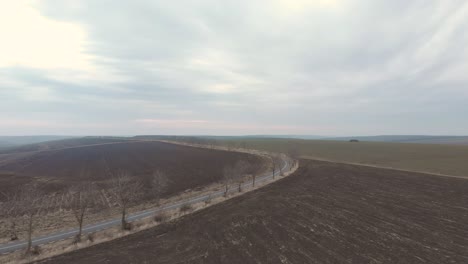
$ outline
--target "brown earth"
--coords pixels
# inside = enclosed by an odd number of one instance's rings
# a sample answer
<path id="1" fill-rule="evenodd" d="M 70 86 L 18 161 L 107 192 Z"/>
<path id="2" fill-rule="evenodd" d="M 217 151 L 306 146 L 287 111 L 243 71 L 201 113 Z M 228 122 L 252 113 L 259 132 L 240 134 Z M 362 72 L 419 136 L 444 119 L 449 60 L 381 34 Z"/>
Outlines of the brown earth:
<path id="1" fill-rule="evenodd" d="M 293 175 L 268 186 L 161 226 L 116 240 L 46 260 L 40 263 L 265 263 L 464 263 L 468 263 L 468 180 L 462 179 L 318 161 L 303 160 L 300 169 Z"/>
<path id="2" fill-rule="evenodd" d="M 468 145 L 462 145 L 417 144 L 405 143 L 381 142 L 362 142 L 356 143 L 340 141 L 283 139 L 252 138 L 241 140 L 224 140 L 219 142 L 226 145 L 244 145 L 248 148 L 276 152 L 283 152 L 288 153 L 289 150 L 295 150 L 302 158 L 330 160 L 336 162 L 353 163 L 421 172 L 435 174 L 441 174 L 464 177 L 468 178 Z"/>
<path id="3" fill-rule="evenodd" d="M 144 179 L 149 177 L 154 169 L 159 169 L 165 172 L 169 179 L 169 185 L 164 195 L 170 195 L 190 189 L 200 187 L 221 180 L 223 168 L 228 164 L 232 164 L 241 159 L 259 165 L 258 170 L 262 169 L 263 161 L 257 156 L 243 153 L 239 153 L 190 147 L 158 142 L 127 142 L 122 143 L 95 145 L 36 152 L 26 155 L 20 155 L 0 164 L 0 183 L 9 183 L 0 185 L 0 193 L 9 191 L 15 186 L 30 182 L 41 182 L 46 190 L 52 192 L 80 182 L 89 181 L 104 183 L 110 179 L 109 171 L 123 170 L 138 178 Z"/>

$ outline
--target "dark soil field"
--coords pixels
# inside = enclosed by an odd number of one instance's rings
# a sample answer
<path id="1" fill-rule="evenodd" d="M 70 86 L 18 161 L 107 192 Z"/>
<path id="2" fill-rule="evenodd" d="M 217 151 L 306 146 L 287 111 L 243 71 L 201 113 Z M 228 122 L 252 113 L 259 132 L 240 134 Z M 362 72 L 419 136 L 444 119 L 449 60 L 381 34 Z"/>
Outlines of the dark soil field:
<path id="1" fill-rule="evenodd" d="M 0 183 L 7 182 L 9 183 L 0 185 L 0 192 L 9 190 L 15 185 L 19 186 L 24 183 L 34 181 L 44 183 L 45 188 L 50 191 L 55 191 L 77 183 L 86 181 L 105 182 L 109 180 L 109 171 L 123 170 L 138 178 L 143 179 L 151 175 L 154 169 L 160 169 L 168 175 L 169 185 L 165 194 L 170 195 L 183 191 L 203 186 L 221 180 L 223 168 L 228 164 L 232 164 L 241 159 L 246 160 L 258 165 L 260 170 L 263 163 L 260 157 L 248 154 L 203 149 L 158 142 L 126 142 L 128 143 L 107 144 L 36 152 L 30 155 L 18 156 L 0 165 Z"/>
<path id="2" fill-rule="evenodd" d="M 342 164 L 302 160 L 301 168 L 293 175 L 268 186 L 157 227 L 116 240 L 49 259 L 41 263 L 214 263 L 359 263 L 468 263 L 468 180 Z"/>

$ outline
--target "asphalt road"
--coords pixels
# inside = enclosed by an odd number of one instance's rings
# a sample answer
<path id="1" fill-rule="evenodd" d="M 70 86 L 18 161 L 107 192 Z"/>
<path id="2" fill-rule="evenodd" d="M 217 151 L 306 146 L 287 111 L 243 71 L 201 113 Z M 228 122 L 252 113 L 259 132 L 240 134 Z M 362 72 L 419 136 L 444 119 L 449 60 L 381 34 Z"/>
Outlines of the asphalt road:
<path id="1" fill-rule="evenodd" d="M 127 221 L 131 222 L 153 216 L 158 213 L 168 210 L 177 209 L 183 206 L 183 205 L 192 204 L 205 201 L 214 198 L 220 197 L 224 195 L 224 190 L 219 191 L 215 191 L 209 194 L 190 198 L 171 204 L 131 214 L 127 217 Z M 63 231 L 41 236 L 33 239 L 32 244 L 33 246 L 46 244 L 70 238 L 78 234 L 78 229 L 74 228 L 67 231 Z M 117 226 L 121 224 L 121 220 L 120 217 L 115 219 L 109 220 L 85 226 L 82 231 L 84 235 Z M 27 244 L 27 241 L 17 241 L 0 245 L 0 254 L 6 254 L 26 248 Z M 280 173 L 278 170 L 275 174 L 269 173 L 256 177 L 256 183 L 267 181 Z M 286 172 L 292 169 L 288 159 L 283 159 L 282 171 Z M 229 191 L 230 193 L 237 192 L 237 184 L 230 186 Z M 241 185 L 245 189 L 251 187 L 252 183 L 248 182 Z"/>

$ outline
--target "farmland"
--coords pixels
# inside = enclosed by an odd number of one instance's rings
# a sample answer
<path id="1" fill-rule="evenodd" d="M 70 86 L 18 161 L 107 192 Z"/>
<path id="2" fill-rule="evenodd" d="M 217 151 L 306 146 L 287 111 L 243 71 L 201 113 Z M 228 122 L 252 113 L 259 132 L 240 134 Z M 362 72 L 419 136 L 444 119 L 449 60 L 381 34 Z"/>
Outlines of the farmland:
<path id="1" fill-rule="evenodd" d="M 144 179 L 151 175 L 152 171 L 156 169 L 163 170 L 169 177 L 169 185 L 164 195 L 171 195 L 189 189 L 200 187 L 220 180 L 222 176 L 222 170 L 226 164 L 232 164 L 241 159 L 260 165 L 259 170 L 263 163 L 258 156 L 239 153 L 182 146 L 158 142 L 127 142 L 123 143 L 97 145 L 75 148 L 68 148 L 49 151 L 42 151 L 31 154 L 19 156 L 0 165 L 0 171 L 3 175 L 0 180 L 9 182 L 9 186 L 1 185 L 4 192 L 17 182 L 18 184 L 31 181 L 43 183 L 44 188 L 54 191 L 78 183 L 88 181 L 103 183 L 109 180 L 109 171 L 124 170 L 137 178 Z"/>
<path id="2" fill-rule="evenodd" d="M 293 175 L 263 188 L 160 226 L 113 241 L 70 253 L 47 260 L 42 263 L 95 263 L 99 262 L 116 263 L 327 263 L 468 263 L 468 231 L 465 226 L 468 221 L 468 181 L 462 179 L 318 161 L 302 160 L 301 168 Z"/>
<path id="3" fill-rule="evenodd" d="M 129 141 L 129 138 L 111 137 L 83 137 L 81 138 L 77 138 L 54 140 L 41 142 L 29 144 L 22 145 L 2 150 L 0 150 L 0 154 L 8 154 L 28 152 L 54 150 L 66 148 L 95 145 L 104 144 L 123 142 Z"/>
<path id="4" fill-rule="evenodd" d="M 468 177 L 468 146 L 460 145 L 415 144 L 405 143 L 365 142 L 354 143 L 339 141 L 305 140 L 283 139 L 260 139 L 244 138 L 246 139 L 224 140 L 219 140 L 219 144 L 242 145 L 251 148 L 279 152 L 286 152 L 292 149 L 296 149 L 303 158 L 332 160 L 331 161 L 355 163 L 414 171 Z"/>
<path id="5" fill-rule="evenodd" d="M 37 223 L 37 229 L 36 236 L 53 232 L 65 228 L 69 228 L 75 225 L 73 218 L 69 210 L 62 210 L 68 188 L 88 182 L 94 182 L 102 195 L 98 198 L 103 206 L 102 210 L 94 211 L 87 216 L 87 223 L 106 220 L 117 216 L 119 212 L 116 208 L 115 200 L 109 201 L 110 189 L 112 185 L 112 177 L 121 170 L 126 172 L 132 177 L 142 183 L 138 200 L 128 208 L 129 212 L 134 212 L 156 207 L 154 197 L 149 194 L 153 172 L 157 170 L 162 171 L 167 182 L 158 196 L 165 201 L 172 201 L 185 197 L 203 192 L 210 188 L 218 188 L 223 176 L 223 169 L 227 166 L 242 160 L 252 164 L 252 172 L 260 173 L 266 170 L 269 166 L 263 157 L 249 154 L 183 146 L 160 142 L 145 142 L 130 141 L 121 143 L 107 143 L 103 144 L 34 152 L 19 155 L 16 153 L 0 167 L 0 202 L 8 197 L 6 194 L 26 185 L 37 184 L 54 207 L 42 216 Z M 7 218 L 0 218 L 0 242 L 6 241 L 10 231 L 7 224 Z M 18 229 L 19 238 L 24 239 L 25 234 L 23 229 Z M 19 217 L 18 223 L 25 224 Z"/>

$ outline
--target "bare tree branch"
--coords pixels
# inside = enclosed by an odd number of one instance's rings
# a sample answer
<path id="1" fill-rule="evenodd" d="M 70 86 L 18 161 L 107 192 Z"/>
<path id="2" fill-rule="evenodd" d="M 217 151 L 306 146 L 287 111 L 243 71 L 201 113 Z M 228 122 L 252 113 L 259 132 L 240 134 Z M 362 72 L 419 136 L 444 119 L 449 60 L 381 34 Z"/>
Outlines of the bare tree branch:
<path id="1" fill-rule="evenodd" d="M 4 193 L 6 200 L 1 204 L 0 209 L 0 216 L 8 220 L 9 226 L 10 240 L 18 240 L 18 219 L 21 215 L 21 208 L 19 202 L 19 194 L 16 190 L 8 193 Z"/>
<path id="2" fill-rule="evenodd" d="M 79 231 L 76 237 L 74 242 L 77 243 L 81 241 L 83 224 L 86 215 L 91 208 L 99 205 L 98 200 L 99 195 L 98 191 L 93 183 L 84 183 L 77 186 L 71 187 L 68 191 L 66 195 L 65 206 L 68 209 L 70 209 L 79 227 Z"/>
<path id="3" fill-rule="evenodd" d="M 277 171 L 279 171 L 281 176 L 283 175 L 282 164 L 283 166 L 283 160 L 280 154 L 276 154 L 278 155 L 274 155 L 270 158 L 272 158 L 273 168 L 273 178 L 275 178 L 275 175 Z"/>
<path id="4" fill-rule="evenodd" d="M 288 151 L 288 155 L 292 160 L 292 166 L 295 166 L 297 164 L 299 157 L 299 152 L 297 146 L 291 146 Z"/>
<path id="5" fill-rule="evenodd" d="M 36 216 L 37 216 L 47 209 L 51 209 L 48 206 L 46 197 L 44 196 L 38 186 L 39 185 L 30 185 L 32 186 L 27 186 L 21 189 L 19 193 L 18 199 L 21 210 L 20 214 L 26 217 L 26 222 L 27 242 L 26 254 L 30 254 L 32 246 L 32 237 L 34 229 L 36 223 L 35 220 Z"/>
<path id="6" fill-rule="evenodd" d="M 130 229 L 130 225 L 127 223 L 126 216 L 128 207 L 135 202 L 141 197 L 142 193 L 142 186 L 141 182 L 133 178 L 126 172 L 117 172 L 113 177 L 111 183 L 112 184 L 111 193 L 114 200 L 117 204 L 121 211 L 121 216 L 122 229 L 126 230 Z"/>
<path id="7" fill-rule="evenodd" d="M 159 170 L 155 170 L 152 175 L 151 184 L 151 189 L 154 196 L 156 200 L 157 205 L 159 206 L 160 204 L 160 199 L 163 192 L 167 189 L 168 185 L 168 180 L 167 176 L 163 171 Z"/>
<path id="8" fill-rule="evenodd" d="M 227 197 L 229 191 L 229 187 L 232 182 L 234 178 L 234 168 L 230 165 L 228 165 L 224 167 L 223 172 L 223 182 L 225 189 L 224 193 L 224 197 Z"/>

